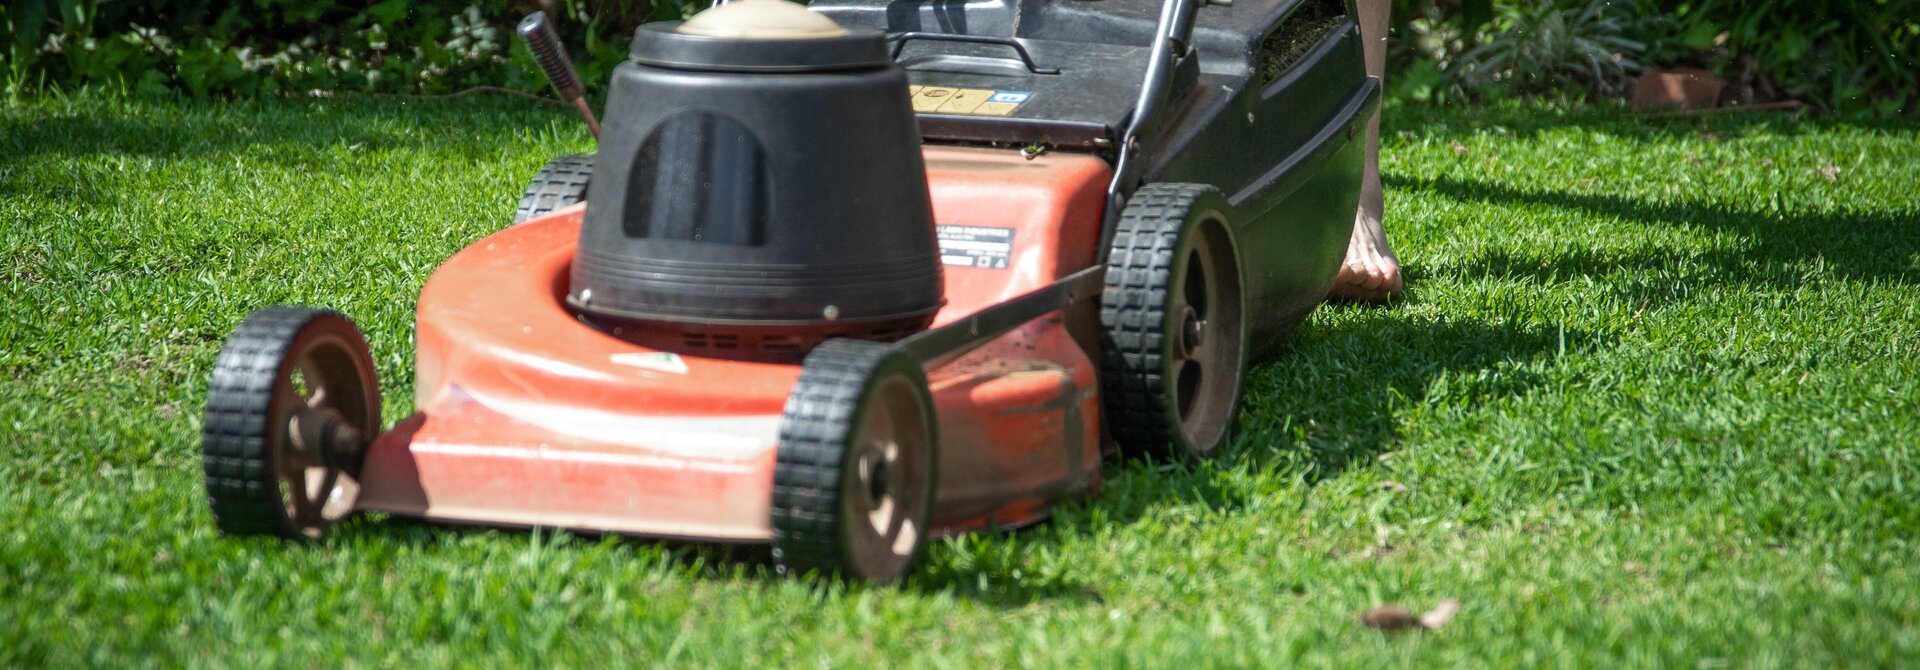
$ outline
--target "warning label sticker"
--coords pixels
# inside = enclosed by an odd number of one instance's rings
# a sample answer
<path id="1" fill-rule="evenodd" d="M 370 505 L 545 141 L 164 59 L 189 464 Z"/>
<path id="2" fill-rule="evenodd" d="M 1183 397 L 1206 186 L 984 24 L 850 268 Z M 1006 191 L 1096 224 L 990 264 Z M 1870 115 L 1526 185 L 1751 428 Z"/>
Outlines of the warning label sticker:
<path id="1" fill-rule="evenodd" d="M 1013 245 L 1014 229 L 1006 228 L 955 225 L 937 225 L 937 231 L 943 264 L 950 266 L 1004 269 L 1008 266 Z"/>
<path id="2" fill-rule="evenodd" d="M 983 116 L 1009 116 L 1032 97 L 1032 92 L 930 86 L 909 86 L 914 112 Z"/>

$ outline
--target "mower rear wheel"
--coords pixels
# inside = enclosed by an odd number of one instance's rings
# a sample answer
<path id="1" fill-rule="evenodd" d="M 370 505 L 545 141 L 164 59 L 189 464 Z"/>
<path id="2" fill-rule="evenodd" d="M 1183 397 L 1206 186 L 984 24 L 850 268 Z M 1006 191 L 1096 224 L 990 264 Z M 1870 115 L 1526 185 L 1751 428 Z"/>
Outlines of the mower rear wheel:
<path id="1" fill-rule="evenodd" d="M 591 155 L 577 155 L 570 154 L 559 156 L 550 161 L 532 178 L 524 192 L 512 223 L 518 224 L 586 200 L 589 178 L 593 170 L 595 157 Z"/>
<path id="2" fill-rule="evenodd" d="M 359 490 L 357 479 L 366 448 L 381 426 L 376 372 L 365 340 L 351 321 L 332 311 L 285 307 L 257 310 L 247 316 L 227 340 L 217 360 L 208 389 L 202 444 L 205 485 L 217 527 L 226 535 L 264 535 L 316 539 L 353 512 Z"/>
<path id="3" fill-rule="evenodd" d="M 1217 453 L 1237 416 L 1247 362 L 1248 336 L 1240 258 L 1226 215 L 1228 203 L 1213 187 L 1190 184 L 1150 184 L 1138 189 L 1123 211 L 1111 246 L 1102 304 L 1102 389 L 1108 424 L 1122 450 L 1134 455 L 1187 455 L 1205 457 Z"/>
<path id="4" fill-rule="evenodd" d="M 804 360 L 801 375 L 787 402 L 780 430 L 772 499 L 773 556 L 779 571 L 800 574 L 811 572 L 878 583 L 894 581 L 911 571 L 925 544 L 936 479 L 937 445 L 934 409 L 926 378 L 918 363 L 885 343 L 837 338 L 818 345 Z"/>

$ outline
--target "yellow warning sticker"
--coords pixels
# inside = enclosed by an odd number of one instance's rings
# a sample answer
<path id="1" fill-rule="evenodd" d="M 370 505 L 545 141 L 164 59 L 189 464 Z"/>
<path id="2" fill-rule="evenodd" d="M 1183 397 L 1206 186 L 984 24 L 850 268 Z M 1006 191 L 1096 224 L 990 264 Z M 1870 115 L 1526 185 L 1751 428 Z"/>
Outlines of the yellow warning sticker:
<path id="1" fill-rule="evenodd" d="M 999 91 L 988 89 L 928 86 L 909 86 L 913 107 L 916 112 L 962 115 L 995 116 L 1009 116 L 1032 97 L 1032 93 L 1023 91 Z"/>
<path id="2" fill-rule="evenodd" d="M 913 107 L 915 112 L 933 112 L 948 101 L 958 89 L 947 87 L 939 87 L 923 86 L 912 98 Z"/>
<path id="3" fill-rule="evenodd" d="M 935 110 L 936 113 L 955 114 L 965 115 L 970 113 L 992 96 L 993 91 L 981 89 L 959 89 L 943 104 Z"/>
<path id="4" fill-rule="evenodd" d="M 976 115 L 999 116 L 1009 116 L 1020 106 L 1016 103 L 994 102 L 985 102 L 971 112 Z"/>

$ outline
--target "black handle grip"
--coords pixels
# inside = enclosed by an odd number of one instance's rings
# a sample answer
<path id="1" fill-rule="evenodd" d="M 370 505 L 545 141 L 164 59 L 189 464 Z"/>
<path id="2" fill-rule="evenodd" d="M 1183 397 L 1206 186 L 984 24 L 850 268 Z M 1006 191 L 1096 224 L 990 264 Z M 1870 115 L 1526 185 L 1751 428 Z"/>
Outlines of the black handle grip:
<path id="1" fill-rule="evenodd" d="M 892 43 L 891 56 L 897 60 L 908 41 L 917 40 L 980 43 L 1007 46 L 1015 50 L 1026 67 L 1032 74 L 1051 75 L 1061 74 L 1058 68 L 1043 68 L 1038 65 L 1022 43 L 1016 39 L 1002 37 L 928 32 L 905 32 L 890 34 L 887 39 Z"/>
<path id="2" fill-rule="evenodd" d="M 570 61 L 565 49 L 543 11 L 536 11 L 526 16 L 519 24 L 517 31 L 526 42 L 540 66 L 562 99 L 571 100 L 582 97 L 584 88 L 582 82 Z"/>

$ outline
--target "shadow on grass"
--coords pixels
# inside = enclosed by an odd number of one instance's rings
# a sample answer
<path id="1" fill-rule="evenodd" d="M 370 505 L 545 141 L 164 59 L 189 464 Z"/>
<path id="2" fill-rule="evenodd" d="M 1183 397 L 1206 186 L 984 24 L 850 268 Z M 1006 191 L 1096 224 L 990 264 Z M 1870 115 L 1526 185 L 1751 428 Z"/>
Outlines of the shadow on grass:
<path id="1" fill-rule="evenodd" d="M 1806 110 L 1765 110 L 1692 115 L 1639 115 L 1624 104 L 1543 105 L 1516 101 L 1477 107 L 1469 114 L 1456 107 L 1438 107 L 1404 104 L 1394 105 L 1384 113 L 1384 136 L 1409 133 L 1418 136 L 1459 137 L 1481 132 L 1494 132 L 1510 138 L 1529 138 L 1545 132 L 1571 128 L 1607 133 L 1630 141 L 1669 141 L 1682 138 L 1733 139 L 1752 134 L 1792 137 L 1844 127 L 1878 130 L 1912 129 L 1913 121 L 1906 119 L 1843 118 L 1830 115 L 1816 115 Z"/>
<path id="2" fill-rule="evenodd" d="M 1135 524 L 1170 506 L 1200 506 L 1215 514 L 1234 514 L 1265 493 L 1246 485 L 1249 472 L 1264 480 L 1299 480 L 1311 486 L 1373 463 L 1396 443 L 1396 410 L 1426 402 L 1482 403 L 1526 393 L 1541 381 L 1521 364 L 1550 354 L 1568 342 L 1592 342 L 1594 334 L 1550 329 L 1539 325 L 1417 317 L 1393 308 L 1335 306 L 1314 323 L 1302 328 L 1273 359 L 1254 368 L 1248 379 L 1242 417 L 1232 446 L 1215 459 L 1112 459 L 1106 465 L 1105 483 L 1098 497 L 1062 506 L 1045 526 L 1000 534 L 1016 541 L 969 537 L 946 541 L 939 556 L 908 585 L 916 591 L 953 594 L 996 606 L 1019 607 L 1038 600 L 1100 602 L 1103 596 L 1058 563 L 1062 538 L 1093 535 L 1103 526 Z"/>
<path id="3" fill-rule="evenodd" d="M 443 522 L 383 513 L 359 514 L 335 531 L 343 536 L 352 535 L 356 539 L 377 538 L 381 541 L 418 548 L 431 548 L 449 538 L 502 534 L 517 535 L 530 539 L 538 533 L 549 546 L 588 545 L 612 541 L 631 548 L 653 548 L 689 574 L 704 578 L 722 578 L 734 576 L 742 570 L 764 569 L 770 578 L 774 574 L 769 545 L 712 543 L 638 537 L 614 533 Z"/>
<path id="4" fill-rule="evenodd" d="M 299 99 L 231 102 L 197 101 L 157 105 L 100 101 L 18 108 L 0 116 L 0 129 L 6 130 L 5 146 L 11 150 L 0 161 L 16 162 L 47 154 L 77 155 L 103 153 L 168 157 L 191 157 L 226 153 L 261 145 L 288 145 L 310 148 L 362 143 L 419 144 L 438 147 L 493 144 L 492 135 L 516 135 L 566 117 L 547 106 L 511 98 L 480 98 L 427 102 L 398 98 L 353 96 L 336 99 Z"/>
<path id="5" fill-rule="evenodd" d="M 769 544 L 726 544 L 657 539 L 606 533 L 505 528 L 482 525 L 447 524 L 406 517 L 382 514 L 358 517 L 336 530 L 336 539 L 353 542 L 370 541 L 427 550 L 451 538 L 516 533 L 532 543 L 537 532 L 546 547 L 587 547 L 610 541 L 636 551 L 655 551 L 683 575 L 702 580 L 741 579 L 771 584 L 778 580 L 804 580 L 823 594 L 846 588 L 887 588 L 855 586 L 833 578 L 779 574 L 774 565 Z M 1102 596 L 1089 585 L 1064 577 L 1060 570 L 1034 570 L 1029 561 L 1036 544 L 1024 541 L 1032 534 L 1021 533 L 1022 542 L 998 542 L 993 539 L 1019 531 L 1005 531 L 990 535 L 968 535 L 932 542 L 927 551 L 948 554 L 938 561 L 923 560 L 917 571 L 898 587 L 905 590 L 928 595 L 947 594 L 999 607 L 1017 608 L 1040 600 L 1100 602 Z"/>
<path id="6" fill-rule="evenodd" d="M 1372 463 L 1396 443 L 1396 411 L 1429 402 L 1482 403 L 1526 393 L 1541 382 L 1537 374 L 1520 364 L 1554 352 L 1566 342 L 1592 342 L 1594 333 L 1556 330 L 1534 324 L 1414 317 L 1389 307 L 1329 306 L 1322 322 L 1305 325 L 1278 355 L 1250 371 L 1235 443 L 1226 454 L 1209 461 L 1121 461 L 1109 470 L 1121 475 L 1135 475 L 1125 486 L 1109 486 L 1093 504 L 1107 519 L 1129 523 L 1168 503 L 1199 503 L 1214 511 L 1229 512 L 1244 507 L 1255 493 L 1229 484 L 1220 475 L 1227 470 L 1257 471 L 1314 485 Z"/>
<path id="7" fill-rule="evenodd" d="M 1574 249 L 1551 259 L 1526 258 L 1498 252 L 1439 270 L 1470 276 L 1506 276 L 1558 281 L 1577 276 L 1600 277 L 1623 275 L 1614 282 L 1620 297 L 1631 302 L 1658 305 L 1684 298 L 1699 285 L 1741 284 L 1788 288 L 1804 283 L 1809 263 L 1842 277 L 1911 285 L 1920 279 L 1912 260 L 1920 251 L 1920 205 L 1901 211 L 1831 211 L 1773 214 L 1713 203 L 1656 203 L 1603 194 L 1521 189 L 1501 184 L 1448 177 L 1416 178 L 1389 175 L 1384 182 L 1395 190 L 1435 193 L 1461 202 L 1497 205 L 1536 205 L 1658 225 L 1703 227 L 1737 233 L 1744 243 L 1740 248 L 1688 253 L 1643 247 L 1619 255 Z"/>
<path id="8" fill-rule="evenodd" d="M 566 128 L 567 116 L 539 103 L 509 98 L 480 98 L 429 102 L 395 98 L 348 97 L 344 98 L 229 102 L 196 101 L 155 105 L 101 101 L 49 103 L 0 111 L 0 176 L 0 198 L 32 190 L 54 198 L 87 202 L 103 202 L 113 195 L 92 184 L 52 178 L 70 169 L 62 161 L 110 156 L 178 160 L 206 160 L 244 170 L 243 161 L 320 172 L 364 172 L 369 154 L 415 148 L 443 157 L 470 159 L 498 158 L 500 147 L 523 143 L 526 131 Z M 53 170 L 43 179 L 29 179 L 33 171 Z"/>

